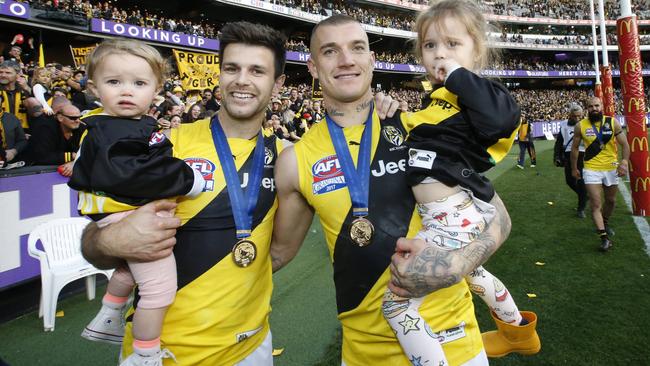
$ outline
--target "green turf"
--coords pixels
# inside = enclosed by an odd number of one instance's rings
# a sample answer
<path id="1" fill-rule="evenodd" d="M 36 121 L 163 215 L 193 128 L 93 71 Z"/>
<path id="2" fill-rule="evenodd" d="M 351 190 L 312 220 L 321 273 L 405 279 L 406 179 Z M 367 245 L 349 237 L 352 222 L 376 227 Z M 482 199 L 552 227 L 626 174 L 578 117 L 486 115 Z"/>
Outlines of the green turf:
<path id="1" fill-rule="evenodd" d="M 650 259 L 644 251 L 641 240 L 621 198 L 611 223 L 616 230 L 613 251 L 604 254 L 597 251 L 598 242 L 590 220 L 575 218 L 575 196 L 564 183 L 563 170 L 550 164 L 552 142 L 536 143 L 539 155 L 537 168 L 514 169 L 516 149 L 500 164 L 488 174 L 505 202 L 513 219 L 513 230 L 509 239 L 485 266 L 506 284 L 522 310 L 534 310 L 540 317 L 538 329 L 542 342 L 542 351 L 539 355 L 526 357 L 514 355 L 491 361 L 493 365 L 650 365 L 650 349 L 647 345 L 650 316 L 646 311 L 650 301 Z M 331 267 L 320 226 L 316 222 L 297 258 L 274 277 L 273 311 L 271 317 L 275 348 L 284 348 L 284 353 L 274 360 L 277 366 L 340 366 L 340 330 L 336 316 Z M 99 299 L 89 302 L 81 295 L 60 302 L 59 309 L 65 310 L 65 316 L 57 319 L 55 333 L 43 333 L 41 321 L 34 312 L 0 326 L 0 356 L 13 366 L 52 365 L 114 365 L 118 348 L 85 341 L 77 335 L 99 307 Z M 495 327 L 484 305 L 477 299 L 476 312 L 483 330 Z M 526 293 L 535 293 L 537 298 L 528 298 Z M 545 266 L 537 266 L 534 262 L 544 262 Z"/>

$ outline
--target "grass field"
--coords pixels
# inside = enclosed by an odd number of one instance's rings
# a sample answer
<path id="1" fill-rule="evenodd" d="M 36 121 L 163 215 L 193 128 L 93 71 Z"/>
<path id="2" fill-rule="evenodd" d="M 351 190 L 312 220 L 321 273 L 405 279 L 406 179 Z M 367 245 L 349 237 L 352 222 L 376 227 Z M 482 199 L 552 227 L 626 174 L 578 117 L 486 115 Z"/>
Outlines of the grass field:
<path id="1" fill-rule="evenodd" d="M 650 261 L 627 208 L 620 198 L 611 224 L 616 230 L 613 250 L 608 253 L 597 252 L 598 242 L 590 220 L 575 218 L 575 196 L 564 183 L 563 170 L 552 166 L 549 141 L 538 144 L 538 168 L 521 170 L 514 168 L 514 153 L 489 174 L 512 216 L 513 228 L 510 238 L 485 266 L 508 286 L 522 310 L 534 310 L 539 316 L 538 331 L 542 340 L 542 350 L 539 355 L 524 357 L 514 355 L 490 361 L 492 365 L 650 365 L 649 329 L 650 319 L 647 310 L 650 305 Z M 319 224 L 315 223 L 298 257 L 286 268 L 276 274 L 271 321 L 275 348 L 283 348 L 284 352 L 274 360 L 277 366 L 340 366 L 340 334 L 336 315 L 329 260 Z M 81 294 L 59 302 L 59 309 L 65 311 L 65 317 L 57 318 L 55 333 L 43 333 L 41 320 L 33 313 L 0 325 L 0 356 L 12 366 L 53 365 L 115 365 L 117 348 L 88 342 L 77 335 L 99 307 L 99 299 L 88 303 Z M 483 330 L 493 330 L 494 326 L 484 305 L 476 299 L 476 313 Z M 536 294 L 533 299 L 526 294 Z"/>

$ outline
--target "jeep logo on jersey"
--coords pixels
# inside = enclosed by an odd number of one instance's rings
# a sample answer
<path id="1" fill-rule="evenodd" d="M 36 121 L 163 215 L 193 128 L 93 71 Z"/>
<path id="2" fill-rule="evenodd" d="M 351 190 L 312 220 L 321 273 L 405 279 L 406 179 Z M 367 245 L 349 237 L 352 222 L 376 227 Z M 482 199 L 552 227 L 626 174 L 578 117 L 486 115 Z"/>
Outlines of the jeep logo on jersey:
<path id="1" fill-rule="evenodd" d="M 274 156 L 273 152 L 267 147 L 265 147 L 265 155 L 264 162 L 266 166 L 269 166 L 273 162 Z"/>
<path id="2" fill-rule="evenodd" d="M 166 137 L 162 132 L 154 132 L 150 137 L 149 146 L 152 146 L 160 143 L 164 141 Z"/>
<path id="3" fill-rule="evenodd" d="M 214 179 L 213 175 L 216 168 L 215 164 L 210 161 L 206 159 L 200 158 L 188 158 L 183 160 L 193 169 L 201 173 L 206 182 L 206 185 L 203 191 L 212 191 L 214 188 Z"/>
<path id="4" fill-rule="evenodd" d="M 404 143 L 404 138 L 402 134 L 398 129 L 393 126 L 385 126 L 383 129 L 382 134 L 385 139 L 390 143 L 396 146 L 400 146 Z"/>
<path id="5" fill-rule="evenodd" d="M 338 159 L 336 155 L 332 155 L 321 159 L 312 166 L 312 174 L 314 178 L 312 186 L 313 190 L 313 194 L 318 195 L 334 191 L 346 186 L 344 176 Z"/>

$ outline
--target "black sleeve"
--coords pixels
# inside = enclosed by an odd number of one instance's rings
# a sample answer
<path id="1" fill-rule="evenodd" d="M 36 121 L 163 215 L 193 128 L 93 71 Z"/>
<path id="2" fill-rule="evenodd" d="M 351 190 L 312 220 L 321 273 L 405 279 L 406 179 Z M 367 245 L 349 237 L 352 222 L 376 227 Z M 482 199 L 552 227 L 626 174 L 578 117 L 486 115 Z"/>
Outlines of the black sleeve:
<path id="1" fill-rule="evenodd" d="M 457 95 L 461 108 L 466 116 L 465 120 L 472 124 L 477 137 L 484 140 L 491 141 L 509 137 L 519 125 L 520 115 L 520 109 L 516 102 L 505 87 L 501 84 L 481 77 L 466 69 L 461 67 L 450 74 L 445 84 L 446 89 Z"/>
<path id="2" fill-rule="evenodd" d="M 49 120 L 32 129 L 32 135 L 30 143 L 31 147 L 31 158 L 34 164 L 41 165 L 60 165 L 66 163 L 66 156 L 70 156 L 70 152 L 64 152 L 59 143 L 60 135 L 57 130 L 58 126 L 58 122 Z"/>
<path id="3" fill-rule="evenodd" d="M 90 131 L 83 143 L 80 157 L 75 165 L 69 185 L 74 189 L 104 193 L 108 196 L 121 202 L 134 205 L 141 205 L 156 199 L 185 195 L 192 189 L 194 182 L 194 171 L 183 161 L 172 156 L 172 143 L 161 133 L 155 133 L 156 140 L 150 145 L 151 136 L 146 134 L 154 129 L 142 130 L 143 134 L 139 138 L 109 139 L 113 131 L 104 129 L 95 134 Z M 81 172 L 76 172 L 78 166 Z"/>
<path id="4" fill-rule="evenodd" d="M 557 134 L 557 137 L 554 146 L 554 161 L 563 161 L 564 157 L 564 149 L 565 151 L 563 136 L 561 132 Z"/>

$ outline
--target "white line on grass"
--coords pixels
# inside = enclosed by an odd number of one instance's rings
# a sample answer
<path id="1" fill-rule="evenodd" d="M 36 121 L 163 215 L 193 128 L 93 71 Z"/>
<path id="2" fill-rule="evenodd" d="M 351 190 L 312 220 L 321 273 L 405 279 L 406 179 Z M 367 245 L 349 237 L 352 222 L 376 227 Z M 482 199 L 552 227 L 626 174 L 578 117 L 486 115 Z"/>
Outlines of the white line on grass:
<path id="1" fill-rule="evenodd" d="M 634 222 L 645 244 L 646 253 L 650 256 L 650 226 L 644 217 L 638 216 L 632 216 Z M 622 182 L 619 185 L 619 189 L 627 205 L 632 213 L 632 199 L 627 187 L 626 183 Z"/>

